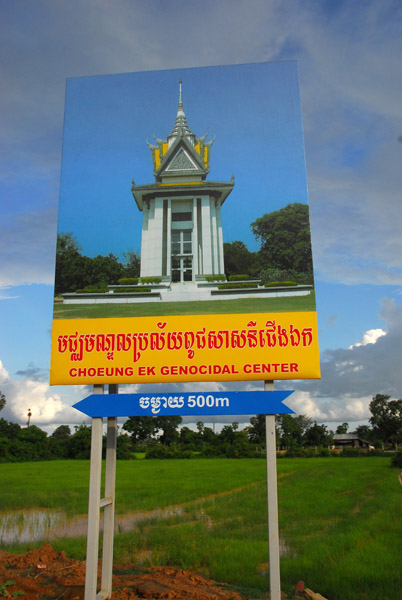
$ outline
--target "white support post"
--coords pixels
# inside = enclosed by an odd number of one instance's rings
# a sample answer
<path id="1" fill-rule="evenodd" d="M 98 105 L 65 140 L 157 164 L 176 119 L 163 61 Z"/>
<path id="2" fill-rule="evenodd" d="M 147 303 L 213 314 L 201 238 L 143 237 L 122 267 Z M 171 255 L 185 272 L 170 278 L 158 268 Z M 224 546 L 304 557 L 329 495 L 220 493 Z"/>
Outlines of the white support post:
<path id="1" fill-rule="evenodd" d="M 266 453 L 267 475 L 267 492 L 268 514 L 269 565 L 270 583 L 270 600 L 280 600 L 281 596 L 280 575 L 280 552 L 279 537 L 278 514 L 277 477 L 276 452 L 276 442 L 275 415 L 265 415 L 266 427 Z M 264 391 L 274 391 L 274 381 L 264 381 Z"/>
<path id="2" fill-rule="evenodd" d="M 103 418 L 97 417 L 92 419 L 90 474 L 88 518 L 87 551 L 85 586 L 85 600 L 106 600 L 112 596 L 113 547 L 114 527 L 115 491 L 117 436 L 117 417 L 107 417 L 107 439 L 105 477 L 105 491 L 103 500 L 101 496 L 102 452 Z M 100 522 L 100 508 L 104 508 L 103 549 L 102 564 L 101 589 L 97 594 L 97 580 Z M 104 394 L 104 385 L 94 385 L 94 394 Z M 109 385 L 109 393 L 117 393 L 118 385 Z"/>
<path id="3" fill-rule="evenodd" d="M 92 419 L 91 446 L 90 469 L 89 496 L 88 517 L 87 551 L 86 566 L 85 589 L 85 600 L 93 600 L 96 598 L 99 538 L 100 502 L 101 481 L 102 461 L 102 446 L 103 418 L 96 417 Z M 104 390 L 104 385 L 94 385 L 94 394 L 103 394 Z"/>
<path id="4" fill-rule="evenodd" d="M 113 548 L 114 536 L 115 493 L 116 467 L 117 441 L 117 417 L 108 417 L 107 422 L 107 443 L 106 452 L 105 481 L 104 500 L 100 502 L 104 507 L 104 520 L 103 541 L 102 564 L 102 578 L 100 598 L 110 598 L 112 593 Z M 109 386 L 109 393 L 118 393 L 118 387 L 116 383 Z"/>

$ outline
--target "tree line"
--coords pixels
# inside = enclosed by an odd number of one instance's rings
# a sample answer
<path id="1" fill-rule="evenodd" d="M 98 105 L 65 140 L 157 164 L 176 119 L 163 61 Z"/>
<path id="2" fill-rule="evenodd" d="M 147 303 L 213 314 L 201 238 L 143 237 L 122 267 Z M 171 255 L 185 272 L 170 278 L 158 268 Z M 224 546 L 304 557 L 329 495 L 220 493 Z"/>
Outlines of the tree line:
<path id="1" fill-rule="evenodd" d="M 262 283 L 286 281 L 290 280 L 302 284 L 313 284 L 313 271 L 308 206 L 300 203 L 293 203 L 277 211 L 265 215 L 250 224 L 253 233 L 260 246 L 259 251 L 251 252 L 242 241 L 234 241 L 230 243 L 224 243 L 224 251 L 225 273 L 228 278 L 233 275 L 244 275 L 260 279 Z M 59 233 L 57 239 L 55 285 L 55 294 L 74 292 L 81 289 L 105 290 L 108 285 L 116 285 L 121 278 L 137 278 L 140 273 L 140 255 L 132 250 L 125 252 L 121 260 L 110 252 L 107 256 L 98 255 L 92 258 L 81 254 L 82 249 L 72 233 Z"/>
<path id="2" fill-rule="evenodd" d="M 90 286 L 98 290 L 106 289 L 108 285 L 116 284 L 120 278 L 129 278 L 138 277 L 140 272 L 140 256 L 131 249 L 124 253 L 122 261 L 112 253 L 106 256 L 99 255 L 91 258 L 82 254 L 80 246 L 72 233 L 61 233 L 57 236 L 55 282 L 55 295 L 67 292 L 73 292 Z"/>
<path id="3" fill-rule="evenodd" d="M 132 459 L 136 452 L 146 452 L 146 458 L 241 457 L 265 457 L 265 416 L 257 415 L 250 419 L 250 423 L 241 430 L 237 422 L 224 425 L 219 434 L 199 420 L 194 429 L 181 425 L 183 419 L 179 416 L 129 417 L 119 431 L 117 438 L 117 458 L 122 459 Z M 73 433 L 68 425 L 60 425 L 49 435 L 32 423 L 24 427 L 0 418 L 0 462 L 15 462 L 60 459 L 88 459 L 90 455 L 91 439 L 91 427 L 86 424 L 75 426 Z M 333 431 L 304 415 L 279 415 L 276 419 L 278 449 L 286 451 L 288 456 L 330 455 L 329 449 L 333 444 Z M 402 400 L 391 400 L 389 396 L 378 394 L 370 402 L 370 424 L 357 427 L 355 433 L 378 448 L 396 448 L 402 440 Z M 347 433 L 349 428 L 347 422 L 337 426 L 336 433 Z M 5 406 L 5 396 L 0 391 L 0 410 Z"/>

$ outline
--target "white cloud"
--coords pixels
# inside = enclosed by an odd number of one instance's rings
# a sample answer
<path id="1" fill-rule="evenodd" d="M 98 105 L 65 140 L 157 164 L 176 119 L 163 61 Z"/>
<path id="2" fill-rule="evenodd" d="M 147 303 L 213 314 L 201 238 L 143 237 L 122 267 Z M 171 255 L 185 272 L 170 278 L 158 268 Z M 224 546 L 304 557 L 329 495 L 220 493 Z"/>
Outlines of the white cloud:
<path id="1" fill-rule="evenodd" d="M 369 404 L 372 398 L 378 393 L 386 394 L 393 398 L 400 398 L 402 387 L 402 349 L 401 345 L 402 327 L 402 305 L 398 305 L 393 299 L 386 298 L 382 302 L 381 316 L 387 323 L 386 332 L 382 330 L 370 330 L 363 335 L 363 342 L 359 342 L 346 349 L 327 350 L 321 355 L 322 379 L 317 381 L 309 380 L 295 382 L 296 393 L 289 398 L 288 405 L 298 412 L 312 417 L 322 422 L 330 422 L 357 421 L 366 420 L 370 417 Z M 290 389 L 284 382 L 278 385 L 281 389 Z"/>
<path id="2" fill-rule="evenodd" d="M 352 349 L 361 346 L 365 346 L 368 344 L 375 344 L 378 339 L 386 334 L 387 333 L 383 330 L 378 328 L 376 329 L 371 329 L 365 332 L 361 341 L 354 344 L 349 347 L 349 349 Z"/>
<path id="3" fill-rule="evenodd" d="M 52 424 L 79 423 L 83 420 L 80 414 L 67 403 L 72 400 L 69 395 L 70 391 L 66 387 L 60 391 L 50 387 L 46 382 L 35 379 L 29 379 L 15 380 L 11 379 L 8 372 L 0 360 L 0 388 L 6 397 L 6 405 L 1 413 L 1 417 L 24 426 L 27 421 L 28 410 L 30 409 L 32 414 L 31 423 L 40 427 Z"/>
<path id="4" fill-rule="evenodd" d="M 60 159 L 65 77 L 154 69 L 273 60 L 299 59 L 300 66 L 315 262 L 318 275 L 324 280 L 351 283 L 402 283 L 402 274 L 400 265 L 402 213 L 399 206 L 401 145 L 397 141 L 401 120 L 401 87 L 400 68 L 402 8 L 390 0 L 339 4 L 331 6 L 296 1 L 290 5 L 279 1 L 253 0 L 207 1 L 202 4 L 178 1 L 168 6 L 156 0 L 131 2 L 99 0 L 95 6 L 90 3 L 37 1 L 33 10 L 29 2 L 22 0 L 11 7 L 0 28 L 8 57 L 2 67 L 3 93 L 0 100 L 1 112 L 7 116 L 0 133 L 0 138 L 6 146 L 3 176 L 11 187 L 32 176 L 36 186 L 38 177 L 53 181 L 49 199 L 55 205 Z M 55 218 L 43 221 L 41 245 L 36 217 L 47 212 L 36 205 L 21 228 L 21 217 L 6 225 L 3 233 L 13 244 L 3 263 L 11 263 L 3 277 L 11 285 L 23 282 L 50 282 L 53 276 L 52 258 Z M 30 188 L 13 196 L 12 205 L 29 206 Z M 27 253 L 25 239 L 30 241 L 32 253 Z M 179 24 L 181 35 L 173 35 Z M 31 18 L 20 18 L 27 12 Z"/>
<path id="5" fill-rule="evenodd" d="M 400 207 L 401 173 L 401 80 L 400 73 L 402 6 L 390 0 L 364 2 L 321 3 L 233 0 L 197 3 L 178 0 L 174 3 L 100 0 L 95 4 L 73 0 L 55 3 L 47 0 L 37 0 L 34 9 L 30 0 L 21 0 L 2 9 L 7 17 L 0 22 L 0 31 L 8 59 L 2 63 L 2 90 L 0 112 L 5 115 L 0 132 L 5 158 L 0 175 L 2 195 L 9 210 L 0 228 L 1 277 L 0 290 L 2 298 L 13 298 L 12 286 L 24 283 L 49 283 L 53 282 L 57 192 L 59 180 L 65 77 L 156 69 L 273 60 L 299 59 L 315 265 L 321 280 L 348 283 L 401 284 L 402 214 Z M 369 331 L 350 348 L 330 350 L 322 355 L 323 378 L 321 382 L 296 382 L 293 400 L 302 414 L 308 412 L 318 420 L 345 420 L 367 418 L 369 401 L 377 391 L 401 397 L 401 307 L 390 299 L 383 302 L 382 316 L 388 321 L 386 331 Z M 43 424 L 49 418 L 62 422 L 81 422 L 80 415 L 68 406 L 82 398 L 85 388 L 56 391 L 26 372 L 26 380 L 11 381 L 1 365 L 0 385 L 7 390 L 7 406 L 1 415 L 25 421 L 27 408 L 35 409 Z M 226 389 L 258 389 L 261 383 L 229 384 Z M 174 35 L 180 22 L 180 35 Z"/>

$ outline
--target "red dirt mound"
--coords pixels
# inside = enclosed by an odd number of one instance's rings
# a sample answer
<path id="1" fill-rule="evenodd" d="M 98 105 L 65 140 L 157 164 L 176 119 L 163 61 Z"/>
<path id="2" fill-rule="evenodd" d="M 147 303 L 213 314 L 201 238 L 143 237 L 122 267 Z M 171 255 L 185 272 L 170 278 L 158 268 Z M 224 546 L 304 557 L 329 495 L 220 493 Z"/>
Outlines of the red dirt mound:
<path id="1" fill-rule="evenodd" d="M 32 550 L 23 555 L 16 555 L 0 550 L 0 596 L 7 598 L 17 598 L 20 592 L 22 600 L 49 600 L 53 599 L 68 600 L 76 600 L 84 598 L 85 573 L 85 563 L 68 558 L 64 552 L 57 552 L 51 545 L 45 545 L 39 549 Z M 152 600 L 160 599 L 173 600 L 177 599 L 188 600 L 241 600 L 241 596 L 219 584 L 195 574 L 178 569 L 167 567 L 138 568 L 132 565 L 115 566 L 113 577 L 113 600 Z"/>

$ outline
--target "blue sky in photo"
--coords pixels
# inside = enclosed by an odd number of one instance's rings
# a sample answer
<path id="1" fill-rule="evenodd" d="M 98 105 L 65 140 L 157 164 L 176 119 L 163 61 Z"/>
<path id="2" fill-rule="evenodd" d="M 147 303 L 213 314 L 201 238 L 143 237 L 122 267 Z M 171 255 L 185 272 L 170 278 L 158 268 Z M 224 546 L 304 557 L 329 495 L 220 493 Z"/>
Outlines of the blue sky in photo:
<path id="1" fill-rule="evenodd" d="M 299 199 L 304 186 L 304 149 L 299 143 L 300 125 L 286 118 L 300 91 L 323 378 L 319 381 L 286 382 L 295 391 L 289 403 L 296 411 L 324 423 L 349 422 L 352 427 L 369 419 L 368 403 L 377 392 L 400 398 L 402 386 L 402 212 L 401 207 L 402 161 L 402 4 L 393 0 L 356 2 L 256 0 L 188 1 L 98 0 L 96 4 L 79 0 L 0 1 L 0 31 L 2 39 L 2 79 L 0 143 L 0 388 L 8 397 L 2 416 L 25 425 L 28 406 L 34 423 L 50 431 L 59 424 L 82 423 L 82 415 L 70 407 L 87 393 L 89 388 L 48 385 L 54 266 L 59 197 L 61 191 L 60 226 L 74 232 L 87 255 L 99 254 L 98 243 L 111 242 L 111 251 L 119 254 L 129 248 L 139 250 L 140 215 L 130 192 L 132 178 L 138 184 L 153 182 L 151 154 L 145 143 L 172 131 L 177 108 L 179 76 L 183 78 L 183 101 L 188 123 L 196 135 L 217 135 L 212 148 L 209 180 L 226 181 L 235 175 L 235 187 L 224 206 L 224 240 L 243 239 L 252 250 L 256 248 L 249 224 L 263 213 Z M 261 389 L 261 382 L 227 384 L 228 389 Z M 63 204 L 64 195 L 76 200 L 83 215 Z M 296 138 L 290 161 L 288 142 Z M 266 116 L 255 128 L 255 114 Z M 292 93 L 278 97 L 282 85 Z M 184 383 L 183 391 L 201 387 Z"/>
<path id="2" fill-rule="evenodd" d="M 249 224 L 266 213 L 271 212 L 293 202 L 307 203 L 307 190 L 297 62 L 286 62 L 148 72 L 72 79 L 67 80 L 66 111 L 64 123 L 63 154 L 58 232 L 72 232 L 87 256 L 112 253 L 118 256 L 129 249 L 140 250 L 142 217 L 131 194 L 131 179 L 140 185 L 154 182 L 152 159 L 146 140 L 155 144 L 153 135 L 164 140 L 173 128 L 178 105 L 179 79 L 183 79 L 183 103 L 190 129 L 199 137 L 207 133 L 210 141 L 216 133 L 211 153 L 209 181 L 228 181 L 235 175 L 235 187 L 223 207 L 224 241 L 242 240 L 252 250 L 259 249 Z"/>

